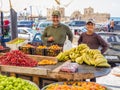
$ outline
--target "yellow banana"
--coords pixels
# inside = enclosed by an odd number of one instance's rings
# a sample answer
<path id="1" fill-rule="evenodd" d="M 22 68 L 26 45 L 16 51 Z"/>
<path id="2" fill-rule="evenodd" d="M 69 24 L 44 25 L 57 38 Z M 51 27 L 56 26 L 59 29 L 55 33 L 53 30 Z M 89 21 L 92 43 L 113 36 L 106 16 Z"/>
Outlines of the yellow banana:
<path id="1" fill-rule="evenodd" d="M 111 66 L 107 63 L 101 63 L 96 66 L 105 67 L 109 67 Z"/>
<path id="2" fill-rule="evenodd" d="M 75 61 L 79 64 L 82 64 L 83 62 L 82 56 L 77 58 L 76 59 Z"/>

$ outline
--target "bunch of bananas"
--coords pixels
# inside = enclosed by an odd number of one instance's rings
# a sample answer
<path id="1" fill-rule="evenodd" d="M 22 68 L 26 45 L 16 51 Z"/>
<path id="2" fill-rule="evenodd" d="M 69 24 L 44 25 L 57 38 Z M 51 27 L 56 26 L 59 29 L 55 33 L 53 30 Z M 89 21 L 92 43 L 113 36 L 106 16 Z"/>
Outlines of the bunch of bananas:
<path id="1" fill-rule="evenodd" d="M 102 55 L 100 51 L 96 49 L 91 49 L 85 44 L 80 44 L 78 47 L 70 49 L 70 50 L 63 52 L 60 53 L 57 57 L 58 60 L 61 61 L 65 61 L 70 60 L 79 64 L 87 63 L 85 64 L 89 65 L 97 66 L 104 67 L 110 67 L 110 66 L 107 62 L 106 58 Z"/>

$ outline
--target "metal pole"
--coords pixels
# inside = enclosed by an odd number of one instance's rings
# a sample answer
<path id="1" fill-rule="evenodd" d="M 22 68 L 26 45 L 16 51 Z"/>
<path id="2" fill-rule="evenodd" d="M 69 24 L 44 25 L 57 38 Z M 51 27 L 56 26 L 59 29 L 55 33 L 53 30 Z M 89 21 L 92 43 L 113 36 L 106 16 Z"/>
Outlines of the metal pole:
<path id="1" fill-rule="evenodd" d="M 30 6 L 31 16 L 31 21 L 32 19 L 32 6 Z"/>
<path id="2" fill-rule="evenodd" d="M 9 0 L 10 7 L 10 11 L 11 23 L 11 38 L 12 40 L 18 37 L 17 26 L 17 15 L 16 11 L 12 8 L 12 5 L 11 0 Z"/>
<path id="3" fill-rule="evenodd" d="M 12 8 L 12 5 L 11 0 L 9 0 L 10 8 Z"/>
<path id="4" fill-rule="evenodd" d="M 1 32 L 3 36 L 4 25 L 3 20 L 3 12 L 1 10 Z"/>

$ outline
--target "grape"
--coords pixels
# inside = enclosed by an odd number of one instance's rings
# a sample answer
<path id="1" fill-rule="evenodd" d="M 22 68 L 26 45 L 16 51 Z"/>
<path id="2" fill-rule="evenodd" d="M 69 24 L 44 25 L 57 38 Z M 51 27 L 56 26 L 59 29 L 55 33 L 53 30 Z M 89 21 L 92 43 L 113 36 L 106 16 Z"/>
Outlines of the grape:
<path id="1" fill-rule="evenodd" d="M 37 90 L 39 89 L 35 86 L 31 84 L 27 81 L 20 78 L 10 77 L 8 77 L 0 75 L 0 90 Z"/>

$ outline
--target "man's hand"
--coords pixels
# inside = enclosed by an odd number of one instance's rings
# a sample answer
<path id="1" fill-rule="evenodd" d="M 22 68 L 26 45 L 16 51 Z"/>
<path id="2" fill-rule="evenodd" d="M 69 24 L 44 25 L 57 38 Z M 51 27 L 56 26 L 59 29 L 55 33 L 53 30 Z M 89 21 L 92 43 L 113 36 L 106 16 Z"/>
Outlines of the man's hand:
<path id="1" fill-rule="evenodd" d="M 54 38 L 52 36 L 48 38 L 48 41 L 54 41 Z"/>

